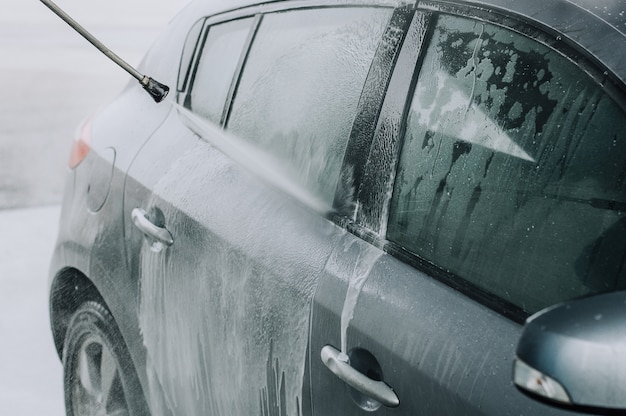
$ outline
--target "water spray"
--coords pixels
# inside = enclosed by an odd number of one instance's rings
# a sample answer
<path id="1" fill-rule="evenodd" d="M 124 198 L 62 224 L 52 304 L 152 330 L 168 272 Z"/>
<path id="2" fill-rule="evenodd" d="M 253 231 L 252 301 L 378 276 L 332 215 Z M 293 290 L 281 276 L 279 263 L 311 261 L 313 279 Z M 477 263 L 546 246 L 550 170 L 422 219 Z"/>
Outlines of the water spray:
<path id="1" fill-rule="evenodd" d="M 84 38 L 123 69 L 136 79 L 157 103 L 162 101 L 167 95 L 169 91 L 169 87 L 147 76 L 140 73 L 103 44 L 77 22 L 50 0 L 39 0 L 46 6 L 76 31 Z"/>

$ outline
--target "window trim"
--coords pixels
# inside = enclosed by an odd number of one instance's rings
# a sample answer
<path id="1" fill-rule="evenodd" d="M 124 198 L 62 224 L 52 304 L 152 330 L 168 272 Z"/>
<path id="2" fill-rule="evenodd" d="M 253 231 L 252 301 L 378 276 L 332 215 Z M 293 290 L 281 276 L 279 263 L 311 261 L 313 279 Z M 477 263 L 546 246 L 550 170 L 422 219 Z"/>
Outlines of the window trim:
<path id="1" fill-rule="evenodd" d="M 196 21 L 190 28 L 185 41 L 181 54 L 178 73 L 177 84 L 177 101 L 179 104 L 184 100 L 183 96 L 185 95 L 191 80 L 194 69 L 194 64 L 197 59 L 197 55 L 202 48 L 199 47 L 201 40 L 206 29 L 206 18 L 203 18 Z M 189 61 L 185 63 L 183 60 L 185 52 L 188 46 L 191 47 L 189 42 L 193 42 L 193 49 Z M 194 30 L 200 24 L 200 30 L 195 40 L 191 39 L 190 38 Z M 184 76 L 182 73 L 184 66 L 186 69 Z"/>
<path id="2" fill-rule="evenodd" d="M 226 99 L 225 106 L 220 119 L 220 126 L 226 128 L 232 109 L 235 96 L 240 83 L 243 70 L 248 58 L 259 28 L 265 14 L 257 14 L 254 18 L 248 37 L 245 43 L 232 79 Z"/>
<path id="3" fill-rule="evenodd" d="M 355 214 L 355 225 L 368 229 L 376 235 L 384 236 L 386 228 L 386 214 L 389 204 L 388 200 L 380 200 L 379 196 L 384 194 L 386 199 L 390 199 L 395 177 L 396 165 L 394 160 L 399 151 L 400 142 L 399 138 L 403 135 L 406 116 L 408 111 L 414 85 L 417 81 L 413 76 L 416 66 L 425 49 L 426 41 L 429 37 L 432 17 L 432 13 L 415 12 L 409 20 L 409 24 L 404 41 L 395 59 L 391 77 L 388 82 L 385 95 L 375 127 L 374 136 L 365 161 L 363 172 L 363 179 L 358 188 L 356 201 L 357 207 Z M 387 94 L 392 90 L 394 94 Z"/>
<path id="4" fill-rule="evenodd" d="M 395 67 L 404 47 L 407 36 L 411 37 L 415 27 L 414 19 L 415 13 L 414 9 L 406 7 L 400 7 L 395 9 L 383 34 L 383 38 L 391 38 L 397 30 L 402 30 L 397 43 L 391 47 L 381 39 L 370 66 L 357 107 L 357 113 L 353 122 L 350 135 L 341 168 L 340 177 L 353 179 L 354 202 L 355 206 L 344 207 L 346 195 L 342 195 L 343 190 L 338 187 L 334 200 L 333 207 L 338 209 L 338 214 L 348 218 L 354 218 L 358 213 L 357 207 L 362 206 L 361 193 L 368 174 L 367 168 L 373 144 L 380 134 L 379 129 L 380 117 L 385 105 L 389 105 L 388 93 L 391 83 Z"/>
<path id="5" fill-rule="evenodd" d="M 179 90 L 177 98 L 177 103 L 188 107 L 189 101 L 190 89 L 194 82 L 197 68 L 206 40 L 210 26 L 207 22 L 208 18 L 203 18 L 203 25 L 196 43 L 194 52 L 191 56 L 191 60 L 188 66 L 187 75 L 185 76 L 183 88 Z M 179 71 L 183 68 L 182 57 L 181 55 L 181 62 Z M 193 29 L 193 25 L 191 29 Z"/>

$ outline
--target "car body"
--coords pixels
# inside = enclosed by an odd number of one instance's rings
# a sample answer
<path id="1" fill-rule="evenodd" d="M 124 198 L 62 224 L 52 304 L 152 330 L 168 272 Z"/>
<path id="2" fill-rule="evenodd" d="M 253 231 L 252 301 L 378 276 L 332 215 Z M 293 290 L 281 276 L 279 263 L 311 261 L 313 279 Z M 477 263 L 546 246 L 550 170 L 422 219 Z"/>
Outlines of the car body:
<path id="1" fill-rule="evenodd" d="M 516 349 L 528 317 L 576 298 L 624 290 L 626 171 L 626 16 L 617 1 L 549 0 L 516 2 L 507 0 L 452 1 L 332 0 L 268 1 L 194 1 L 173 20 L 139 68 L 171 88 L 169 96 L 157 105 L 134 82 L 83 126 L 74 148 L 64 199 L 59 236 L 51 265 L 50 304 L 53 339 L 64 362 L 67 414 L 81 414 L 97 407 L 107 415 L 121 409 L 132 414 L 173 415 L 353 415 L 374 411 L 381 414 L 550 415 L 592 412 L 626 405 L 596 397 L 580 399 L 558 368 L 548 372 L 544 350 Z M 624 374 L 610 367 L 597 376 L 618 389 Z M 581 357 L 570 351 L 564 367 L 592 363 L 593 349 Z M 539 372 L 525 377 L 519 369 L 527 364 Z M 602 313 L 595 311 L 596 322 L 588 330 L 603 326 Z M 550 386 L 563 384 L 564 396 L 553 394 Z"/>

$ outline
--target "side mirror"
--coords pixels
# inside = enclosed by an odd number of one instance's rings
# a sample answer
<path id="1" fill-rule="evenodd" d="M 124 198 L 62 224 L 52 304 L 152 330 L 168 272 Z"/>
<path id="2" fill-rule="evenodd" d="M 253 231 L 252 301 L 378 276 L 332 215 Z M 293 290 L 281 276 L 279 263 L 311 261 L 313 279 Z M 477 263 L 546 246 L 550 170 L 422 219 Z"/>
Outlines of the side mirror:
<path id="1" fill-rule="evenodd" d="M 513 381 L 520 389 L 559 405 L 585 411 L 595 411 L 599 409 L 616 410 L 626 410 L 626 292 L 614 292 L 559 304 L 539 312 L 528 319 L 518 345 L 513 373 Z"/>

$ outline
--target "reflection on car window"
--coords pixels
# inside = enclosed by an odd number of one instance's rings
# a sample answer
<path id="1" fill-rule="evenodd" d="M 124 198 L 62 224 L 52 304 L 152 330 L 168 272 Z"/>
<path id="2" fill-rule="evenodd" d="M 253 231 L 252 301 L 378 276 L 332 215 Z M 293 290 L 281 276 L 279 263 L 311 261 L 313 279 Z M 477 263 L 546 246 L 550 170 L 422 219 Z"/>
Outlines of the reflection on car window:
<path id="1" fill-rule="evenodd" d="M 301 10 L 267 15 L 263 19 L 247 60 L 227 126 L 232 132 L 266 150 L 285 164 L 286 168 L 295 179 L 323 201 L 331 205 L 350 131 L 356 114 L 358 101 L 376 48 L 391 14 L 389 9 L 343 8 L 333 9 Z"/>
<path id="2" fill-rule="evenodd" d="M 228 22 L 210 27 L 198 66 L 190 95 L 191 102 L 186 104 L 196 113 L 215 123 L 220 123 L 225 104 L 234 74 L 236 69 L 253 20 L 251 18 Z"/>
<path id="3" fill-rule="evenodd" d="M 387 237 L 425 259 L 530 312 L 575 296 L 626 287 L 626 273 L 624 269 L 626 220 L 626 117 L 616 104 L 574 64 L 554 51 L 530 39 L 498 27 L 450 16 L 440 16 L 424 60 L 409 114 L 391 206 Z"/>

